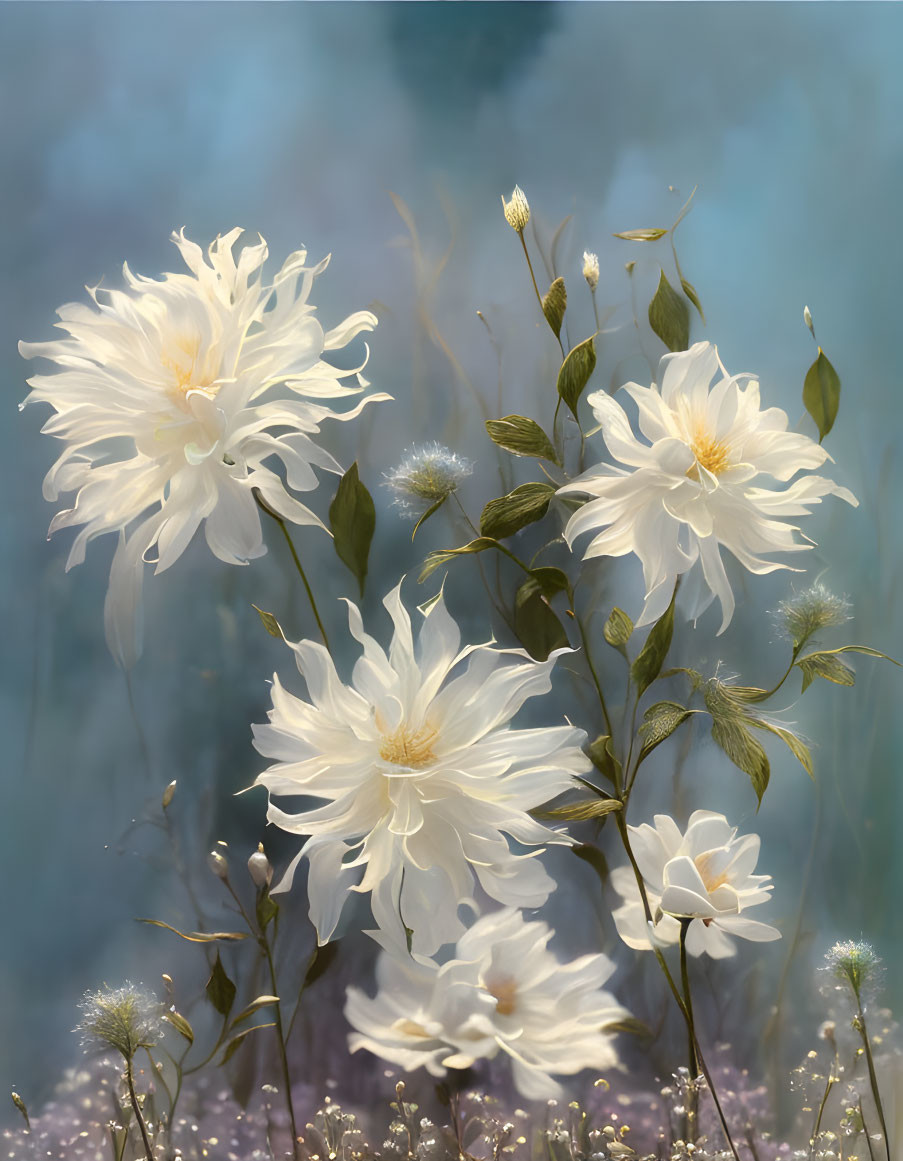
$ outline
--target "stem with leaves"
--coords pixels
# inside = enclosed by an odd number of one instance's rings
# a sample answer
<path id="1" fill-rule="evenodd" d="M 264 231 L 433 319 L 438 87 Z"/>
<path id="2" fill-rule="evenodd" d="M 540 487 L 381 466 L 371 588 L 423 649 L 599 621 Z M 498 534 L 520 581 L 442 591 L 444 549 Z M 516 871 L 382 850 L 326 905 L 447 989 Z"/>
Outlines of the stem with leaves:
<path id="1" fill-rule="evenodd" d="M 256 489 L 253 493 L 259 507 L 273 519 L 279 526 L 287 544 L 296 569 L 303 583 L 310 606 L 322 640 L 327 651 L 331 652 L 328 637 L 317 607 L 313 592 L 285 522 L 283 518 L 266 503 Z"/>

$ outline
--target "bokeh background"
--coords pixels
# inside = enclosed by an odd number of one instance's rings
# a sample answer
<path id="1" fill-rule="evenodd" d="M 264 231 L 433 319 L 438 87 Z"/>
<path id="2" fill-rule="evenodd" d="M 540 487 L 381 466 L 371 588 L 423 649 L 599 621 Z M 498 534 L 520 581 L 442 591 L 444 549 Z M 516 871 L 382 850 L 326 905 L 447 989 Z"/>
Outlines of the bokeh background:
<path id="1" fill-rule="evenodd" d="M 903 655 L 900 600 L 900 191 L 903 180 L 903 9 L 887 4 L 3 4 L 0 8 L 0 347 L 7 404 L 2 425 L 2 804 L 0 818 L 0 1081 L 37 1104 L 75 1054 L 75 1004 L 86 988 L 131 977 L 153 984 L 183 953 L 166 934 L 133 923 L 142 914 L 191 923 L 159 832 L 144 824 L 169 780 L 178 779 L 179 841 L 201 894 L 213 894 L 202 860 L 213 839 L 226 838 L 240 862 L 264 834 L 262 792 L 233 798 L 260 770 L 248 727 L 266 713 L 268 675 L 288 657 L 262 630 L 250 602 L 278 612 L 291 635 L 311 632 L 282 544 L 247 570 L 222 567 L 200 546 L 146 586 L 148 646 L 128 689 L 103 645 L 102 602 L 113 544 L 94 543 L 84 565 L 65 576 L 66 535 L 48 543 L 40 480 L 56 455 L 36 407 L 18 415 L 27 373 L 16 340 L 50 338 L 54 309 L 101 279 L 115 287 L 122 261 L 148 275 L 176 267 L 169 232 L 182 226 L 201 243 L 237 224 L 266 236 L 275 262 L 300 245 L 335 256 L 315 295 L 325 323 L 369 305 L 379 313 L 368 377 L 397 398 L 331 439 L 344 463 L 357 457 L 379 507 L 367 609 L 430 549 L 463 536 L 438 517 L 413 547 L 379 480 L 413 441 L 440 437 L 478 462 L 462 497 L 473 513 L 498 490 L 478 403 L 548 418 L 557 351 L 540 321 L 516 240 L 502 218 L 498 194 L 522 185 L 545 238 L 570 213 L 558 260 L 571 292 L 572 342 L 593 329 L 579 270 L 584 247 L 602 259 L 601 304 L 617 307 L 594 385 L 649 373 L 636 351 L 624 262 L 634 258 L 641 319 L 662 255 L 612 238 L 613 231 L 670 224 L 695 185 L 695 207 L 678 231 L 681 261 L 707 312 L 692 334 L 716 340 L 728 369 L 756 371 L 768 401 L 800 417 L 803 374 L 816 353 L 801 319 L 804 303 L 844 384 L 840 419 L 828 442 L 837 475 L 863 502 L 856 513 L 831 500 L 806 527 L 821 546 L 802 563 L 853 602 L 855 622 L 836 636 Z M 756 1037 L 784 972 L 792 1011 L 817 1021 L 813 969 L 833 938 L 866 936 L 888 960 L 887 1003 L 903 1006 L 900 675 L 889 666 L 861 662 L 855 690 L 822 685 L 800 702 L 790 689 L 780 708 L 815 744 L 818 785 L 773 747 L 773 786 L 759 814 L 748 786 L 700 734 L 682 769 L 678 810 L 705 804 L 764 836 L 760 866 L 777 880 L 772 914 L 787 936 L 735 967 L 747 1042 Z M 764 684 L 786 658 L 766 612 L 791 591 L 790 573 L 746 581 L 731 630 L 716 641 L 714 613 L 679 635 L 686 659 Z M 555 901 L 564 942 L 588 951 L 612 931 L 588 871 Z M 297 538 L 322 593 L 353 594 L 324 537 L 304 529 Z M 677 750 L 662 749 L 634 821 L 672 806 Z M 486 635 L 470 562 L 450 575 L 448 602 L 477 635 Z M 637 574 L 624 570 L 611 583 L 621 604 L 638 611 Z M 327 597 L 329 623 L 341 638 L 341 612 Z M 333 485 L 328 479 L 316 502 L 324 513 Z M 290 849 L 266 835 L 276 862 Z M 415 243 L 391 194 L 417 228 Z M 646 328 L 647 353 L 661 352 Z"/>

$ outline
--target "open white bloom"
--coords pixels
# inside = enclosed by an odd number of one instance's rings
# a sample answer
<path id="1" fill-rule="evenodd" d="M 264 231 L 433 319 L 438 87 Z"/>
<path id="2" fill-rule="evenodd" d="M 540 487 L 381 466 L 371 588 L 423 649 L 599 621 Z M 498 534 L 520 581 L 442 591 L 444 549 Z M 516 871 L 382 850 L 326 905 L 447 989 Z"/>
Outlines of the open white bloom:
<path id="1" fill-rule="evenodd" d="M 348 1038 L 351 1052 L 364 1048 L 409 1071 L 422 1066 L 435 1076 L 442 1076 L 445 1068 L 465 1068 L 503 1052 L 511 1057 L 515 1084 L 524 1098 L 539 1099 L 562 1096 L 562 1090 L 552 1075 L 573 1075 L 585 1068 L 608 1069 L 619 1063 L 609 1027 L 629 1014 L 603 987 L 615 968 L 604 954 L 590 954 L 563 964 L 546 948 L 553 933 L 545 923 L 526 921 L 518 910 L 507 909 L 481 917 L 458 941 L 453 959 L 439 966 L 381 954 L 377 967 L 378 993 L 371 999 L 355 986 L 348 989 L 345 1016 L 356 1031 Z"/>
<path id="2" fill-rule="evenodd" d="M 831 457 L 809 437 L 787 430 L 788 415 L 777 407 L 760 411 L 759 384 L 751 374 L 728 376 L 712 343 L 700 342 L 687 351 L 662 357 L 657 384 L 647 388 L 631 382 L 623 388 L 636 402 L 643 442 L 634 435 L 625 410 L 603 390 L 588 397 L 611 457 L 627 467 L 599 464 L 559 490 L 559 494 L 587 494 L 591 499 L 569 519 L 564 535 L 570 546 L 585 532 L 594 533 L 583 558 L 637 554 L 643 565 L 646 594 L 639 626 L 658 620 L 668 606 L 678 577 L 699 562 L 705 584 L 692 612 L 695 618 L 717 595 L 724 615 L 719 633 L 728 626 L 736 605 L 720 552 L 724 546 L 750 571 L 763 574 L 788 565 L 763 558 L 762 553 L 801 551 L 812 546 L 794 539 L 798 528 L 783 518 L 805 515 L 824 495 L 835 494 L 855 506 L 858 502 L 848 490 L 821 476 L 806 475 L 777 490 L 772 481 L 786 483 L 800 472 L 818 467 Z"/>
<path id="3" fill-rule="evenodd" d="M 309 267 L 303 249 L 290 255 L 272 282 L 264 285 L 261 272 L 268 250 L 262 239 L 233 253 L 240 229 L 214 240 L 207 261 L 200 248 L 181 233 L 172 236 L 190 273 L 171 273 L 158 280 L 134 275 L 124 266 L 127 291 L 88 289 L 94 305 L 69 304 L 59 308 L 59 326 L 69 337 L 42 343 L 19 343 L 24 358 L 42 357 L 59 364 L 55 374 L 31 377 L 28 401 L 48 402 L 56 412 L 41 429 L 63 441 L 66 447 L 44 480 L 44 496 L 53 502 L 64 493 L 76 493 L 72 506 L 56 513 L 49 530 L 80 525 L 66 568 L 82 562 L 89 541 L 107 532 L 119 533 L 105 609 L 106 637 L 115 656 L 128 666 L 141 650 L 139 607 L 144 563 L 154 548 L 157 573 L 171 566 L 188 545 L 202 521 L 210 550 L 226 563 L 243 564 L 265 552 L 254 489 L 278 515 L 295 524 L 322 524 L 316 515 L 292 496 L 279 476 L 265 461 L 280 460 L 289 489 L 307 492 L 318 485 L 312 466 L 341 473 L 337 460 L 313 440 L 323 419 L 352 419 L 367 402 L 389 396 L 371 395 L 351 411 L 336 412 L 322 402 L 361 392 L 367 384 L 357 372 L 339 371 L 323 359 L 324 352 L 341 349 L 361 331 L 372 330 L 378 320 L 367 310 L 355 313 L 325 333 L 308 299 L 315 277 L 325 269 L 329 258 Z M 351 387 L 340 382 L 351 374 L 357 379 Z"/>
<path id="4" fill-rule="evenodd" d="M 730 956 L 737 951 L 732 936 L 758 941 L 772 941 L 781 937 L 778 929 L 746 917 L 747 909 L 769 900 L 772 887 L 770 876 L 753 874 L 761 844 L 758 835 L 739 836 L 723 814 L 698 809 L 691 815 L 684 835 L 670 815 L 654 815 L 654 825 L 629 826 L 631 846 L 643 879 L 652 916 L 655 940 L 661 944 L 677 944 L 680 933 L 680 918 L 693 918 L 687 933 L 687 953 L 694 955 L 707 954 L 715 958 Z M 612 883 L 625 902 L 612 913 L 623 942 L 638 950 L 649 950 L 651 946 L 646 914 L 632 868 L 623 866 L 612 873 Z"/>
<path id="5" fill-rule="evenodd" d="M 569 843 L 570 838 L 533 820 L 527 812 L 575 785 L 572 777 L 591 767 L 580 747 L 586 734 L 569 726 L 512 730 L 510 720 L 528 698 L 549 692 L 556 653 L 543 663 L 533 662 L 524 651 L 461 645 L 459 629 L 439 596 L 425 611 L 416 644 L 398 584 L 383 601 L 394 622 L 394 636 L 387 654 L 364 630 L 358 607 L 348 602 L 350 631 L 363 648 L 348 686 L 340 681 L 328 651 L 309 640 L 292 646 L 311 701 L 292 696 L 275 677 L 270 725 L 254 726 L 255 748 L 276 762 L 256 779 L 271 793 L 268 819 L 287 831 L 310 836 L 276 889 L 288 890 L 301 855 L 309 860 L 310 915 L 322 944 L 331 938 L 349 891 L 369 892 L 380 943 L 406 955 L 406 927 L 413 930 L 411 952 L 428 956 L 463 933 L 458 904 L 470 903 L 476 880 L 488 896 L 504 904 L 534 908 L 542 904 L 556 885 L 534 855 L 511 853 L 508 836 L 520 844 Z M 279 795 L 305 795 L 326 800 L 320 807 L 287 814 L 271 801 Z"/>

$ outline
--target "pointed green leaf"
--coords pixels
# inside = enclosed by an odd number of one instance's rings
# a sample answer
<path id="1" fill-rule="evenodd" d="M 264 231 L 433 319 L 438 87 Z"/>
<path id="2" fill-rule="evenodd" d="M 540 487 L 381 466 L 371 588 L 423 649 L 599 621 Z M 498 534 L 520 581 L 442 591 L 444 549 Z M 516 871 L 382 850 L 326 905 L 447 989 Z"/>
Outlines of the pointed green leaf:
<path id="1" fill-rule="evenodd" d="M 532 576 L 539 586 L 544 596 L 550 597 L 559 592 L 566 592 L 570 590 L 570 583 L 568 577 L 562 570 L 552 566 L 540 566 L 530 570 Z"/>
<path id="2" fill-rule="evenodd" d="M 695 712 L 677 703 L 670 701 L 663 701 L 654 704 L 646 710 L 639 732 L 643 741 L 641 760 L 663 742 L 689 717 Z"/>
<path id="3" fill-rule="evenodd" d="M 802 684 L 802 692 L 806 690 L 815 678 L 819 677 L 839 685 L 850 686 L 855 685 L 855 674 L 851 667 L 846 664 L 835 655 L 823 652 L 814 652 L 799 659 L 796 663 L 803 675 Z"/>
<path id="4" fill-rule="evenodd" d="M 658 228 L 641 228 L 638 229 L 615 233 L 614 232 L 613 236 L 620 239 L 631 241 L 655 241 L 663 237 L 668 233 L 668 229 Z"/>
<path id="5" fill-rule="evenodd" d="M 423 582 L 440 567 L 445 564 L 449 563 L 457 557 L 463 555 L 478 553 L 497 546 L 498 542 L 493 538 L 482 536 L 459 548 L 438 550 L 429 553 L 425 560 L 418 578 L 419 582 Z"/>
<path id="6" fill-rule="evenodd" d="M 326 944 L 317 946 L 309 959 L 307 968 L 302 986 L 302 990 L 311 986 L 326 972 L 335 961 L 339 952 L 339 941 L 335 940 Z"/>
<path id="7" fill-rule="evenodd" d="M 369 550 L 375 527 L 375 508 L 371 495 L 359 478 L 356 461 L 341 478 L 336 495 L 329 508 L 329 519 L 336 553 L 357 579 L 361 596 L 363 596 L 365 580 L 367 574 Z"/>
<path id="8" fill-rule="evenodd" d="M 553 485 L 541 482 L 532 482 L 521 485 L 505 496 L 489 501 L 484 507 L 480 521 L 480 535 L 491 537 L 499 540 L 514 534 L 522 528 L 542 518 L 545 514 L 556 490 Z"/>
<path id="9" fill-rule="evenodd" d="M 155 926 L 171 931 L 186 941 L 202 943 L 240 941 L 248 938 L 248 934 L 243 932 L 216 932 L 212 933 L 198 932 L 184 932 L 162 921 L 144 918 L 139 918 L 135 921 Z"/>
<path id="10" fill-rule="evenodd" d="M 705 325 L 705 318 L 703 310 L 696 291 L 692 284 L 685 278 L 681 276 L 681 286 L 683 291 L 686 296 L 694 306 L 699 314 L 702 321 Z"/>
<path id="11" fill-rule="evenodd" d="M 262 995 L 257 997 L 242 1010 L 231 1022 L 231 1029 L 235 1029 L 240 1024 L 263 1007 L 279 1003 L 279 998 L 272 995 Z"/>
<path id="12" fill-rule="evenodd" d="M 676 587 L 668 608 L 652 628 L 641 651 L 631 666 L 631 676 L 637 688 L 637 696 L 640 697 L 660 673 L 672 641 L 676 592 Z"/>
<path id="13" fill-rule="evenodd" d="M 227 1041 L 224 1047 L 224 1051 L 220 1062 L 220 1066 L 225 1065 L 232 1057 L 238 1049 L 243 1044 L 247 1037 L 256 1031 L 276 1026 L 274 1022 L 264 1024 L 254 1025 L 241 1031 Z"/>
<path id="14" fill-rule="evenodd" d="M 279 905 L 271 896 L 268 889 L 259 893 L 256 906 L 256 918 L 261 931 L 264 931 L 270 922 L 275 918 L 279 911 Z"/>
<path id="15" fill-rule="evenodd" d="M 235 985 L 228 976 L 223 966 L 218 952 L 211 973 L 205 987 L 206 995 L 217 1011 L 224 1017 L 228 1017 L 235 999 L 236 989 Z"/>
<path id="16" fill-rule="evenodd" d="M 655 1033 L 643 1022 L 633 1017 L 629 1017 L 603 1026 L 603 1030 L 612 1035 L 622 1033 L 635 1036 L 644 1039 L 653 1040 L 657 1038 Z"/>
<path id="17" fill-rule="evenodd" d="M 835 369 L 819 347 L 817 357 L 806 374 L 803 391 L 804 407 L 818 426 L 820 443 L 833 427 L 838 412 L 841 384 Z"/>
<path id="18" fill-rule="evenodd" d="M 164 1012 L 164 1017 L 191 1045 L 194 1041 L 194 1035 L 192 1027 L 188 1020 L 174 1009 L 171 1009 Z"/>
<path id="19" fill-rule="evenodd" d="M 748 775 L 760 804 L 770 777 L 770 765 L 764 749 L 740 717 L 726 715 L 713 717 L 712 730 L 712 737 L 734 764 Z"/>
<path id="20" fill-rule="evenodd" d="M 623 809 L 623 804 L 618 798 L 604 798 L 596 796 L 556 808 L 542 809 L 534 809 L 529 812 L 533 818 L 542 821 L 582 821 L 604 817 L 610 813 Z"/>
<path id="21" fill-rule="evenodd" d="M 653 331 L 671 351 L 682 351 L 688 349 L 690 315 L 686 300 L 675 291 L 668 281 L 662 269 L 659 284 L 648 310 L 649 323 Z"/>
<path id="22" fill-rule="evenodd" d="M 614 607 L 606 621 L 603 627 L 603 637 L 608 644 L 619 651 L 626 658 L 626 646 L 634 630 L 634 626 L 630 617 L 620 607 Z"/>
<path id="23" fill-rule="evenodd" d="M 593 844 L 576 844 L 571 849 L 576 856 L 590 865 L 594 869 L 603 885 L 607 882 L 609 875 L 607 861 L 601 849 Z"/>
<path id="24" fill-rule="evenodd" d="M 556 337 L 560 337 L 560 333 L 567 304 L 567 297 L 564 279 L 558 276 L 552 283 L 548 291 L 542 300 L 542 308 L 544 315 Z"/>
<path id="25" fill-rule="evenodd" d="M 620 772 L 620 764 L 613 751 L 611 738 L 607 735 L 599 735 L 587 748 L 587 755 L 597 770 L 605 776 L 612 784 L 617 785 Z"/>
<path id="26" fill-rule="evenodd" d="M 558 394 L 576 417 L 578 401 L 596 365 L 595 338 L 591 336 L 570 351 L 562 364 L 558 375 L 557 386 Z"/>
<path id="27" fill-rule="evenodd" d="M 412 541 L 413 541 L 420 527 L 430 519 L 444 504 L 449 496 L 445 495 L 431 505 L 420 517 L 417 521 L 412 532 Z"/>
<path id="28" fill-rule="evenodd" d="M 252 603 L 252 606 L 258 614 L 263 625 L 267 632 L 272 636 L 279 639 L 284 639 L 284 634 L 278 621 L 274 615 L 261 609 Z"/>
<path id="29" fill-rule="evenodd" d="M 531 657 L 538 661 L 546 661 L 550 653 L 569 644 L 567 635 L 560 621 L 545 599 L 540 582 L 531 576 L 517 590 L 514 612 L 514 632 Z"/>
<path id="30" fill-rule="evenodd" d="M 530 418 L 519 415 L 510 415 L 497 420 L 487 420 L 485 426 L 488 433 L 493 442 L 519 456 L 530 456 L 548 460 L 557 465 L 561 464 L 551 441 L 540 425 Z"/>
<path id="31" fill-rule="evenodd" d="M 766 719 L 759 719 L 754 723 L 778 737 L 784 742 L 806 771 L 810 778 L 814 778 L 814 771 L 811 753 L 808 747 L 797 735 L 787 728 Z"/>

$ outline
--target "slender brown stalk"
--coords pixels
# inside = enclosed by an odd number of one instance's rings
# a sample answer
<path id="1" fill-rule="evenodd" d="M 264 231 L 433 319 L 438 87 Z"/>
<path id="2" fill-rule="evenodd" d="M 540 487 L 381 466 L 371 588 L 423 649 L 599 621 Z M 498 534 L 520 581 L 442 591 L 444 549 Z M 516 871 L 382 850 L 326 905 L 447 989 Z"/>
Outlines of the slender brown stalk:
<path id="1" fill-rule="evenodd" d="M 147 1161 L 155 1161 L 154 1155 L 136 1091 L 134 1085 L 131 1060 L 127 1060 L 125 1075 L 131 1105 L 141 1133 Z"/>

